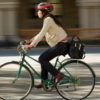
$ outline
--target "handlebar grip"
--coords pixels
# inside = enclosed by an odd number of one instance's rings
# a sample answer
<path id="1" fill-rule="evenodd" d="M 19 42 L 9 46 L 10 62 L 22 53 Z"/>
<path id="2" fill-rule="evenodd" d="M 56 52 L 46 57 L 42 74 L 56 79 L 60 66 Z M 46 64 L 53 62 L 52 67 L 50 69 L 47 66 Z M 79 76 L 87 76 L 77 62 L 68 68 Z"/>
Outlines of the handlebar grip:
<path id="1" fill-rule="evenodd" d="M 25 43 L 25 41 L 20 41 L 20 45 L 24 45 Z"/>

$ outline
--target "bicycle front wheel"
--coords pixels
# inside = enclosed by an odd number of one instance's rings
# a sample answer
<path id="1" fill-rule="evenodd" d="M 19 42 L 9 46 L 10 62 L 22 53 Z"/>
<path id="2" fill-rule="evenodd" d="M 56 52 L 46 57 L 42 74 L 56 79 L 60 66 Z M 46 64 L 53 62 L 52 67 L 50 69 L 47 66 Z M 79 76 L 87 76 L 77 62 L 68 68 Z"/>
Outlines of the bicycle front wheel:
<path id="1" fill-rule="evenodd" d="M 17 79 L 14 83 L 14 81 L 16 78 L 19 71 L 20 65 L 20 64 L 12 62 L 7 62 L 9 63 L 6 63 L 0 66 L 0 97 L 4 100 L 23 100 L 30 92 L 32 88 L 32 75 L 30 71 L 26 66 L 22 66 L 22 69 L 20 74 L 18 80 Z"/>
<path id="2" fill-rule="evenodd" d="M 93 90 L 95 85 L 95 74 L 92 69 L 89 65 L 81 61 L 77 60 L 71 60 L 64 64 L 60 70 L 63 74 L 64 72 L 65 77 L 61 80 L 60 81 L 56 86 L 56 88 L 58 92 L 64 99 L 69 100 L 82 100 L 89 96 Z"/>

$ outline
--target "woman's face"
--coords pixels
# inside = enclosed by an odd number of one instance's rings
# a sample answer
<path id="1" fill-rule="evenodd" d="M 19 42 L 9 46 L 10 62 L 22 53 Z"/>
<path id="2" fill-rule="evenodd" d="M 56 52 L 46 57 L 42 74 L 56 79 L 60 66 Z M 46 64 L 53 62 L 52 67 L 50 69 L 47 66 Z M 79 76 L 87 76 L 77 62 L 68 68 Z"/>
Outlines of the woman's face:
<path id="1" fill-rule="evenodd" d="M 39 11 L 37 13 L 39 18 L 42 19 L 43 18 L 43 14 L 41 10 L 37 10 Z"/>

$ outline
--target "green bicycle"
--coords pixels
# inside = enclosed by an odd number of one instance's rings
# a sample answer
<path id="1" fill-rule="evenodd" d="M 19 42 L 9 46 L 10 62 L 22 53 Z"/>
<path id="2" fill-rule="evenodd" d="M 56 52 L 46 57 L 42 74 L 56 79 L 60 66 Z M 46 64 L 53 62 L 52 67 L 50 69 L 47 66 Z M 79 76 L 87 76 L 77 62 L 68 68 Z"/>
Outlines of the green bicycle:
<path id="1" fill-rule="evenodd" d="M 42 79 L 40 74 L 30 65 L 29 61 L 26 60 L 26 58 L 28 58 L 38 63 L 40 63 L 34 58 L 33 58 L 27 54 L 28 53 L 24 50 L 23 43 L 21 42 L 18 47 L 18 50 L 21 55 L 21 61 L 13 61 L 5 63 L 0 66 L 0 99 L 5 100 L 7 100 L 11 98 L 13 100 L 22 100 L 26 98 L 29 94 L 34 86 L 34 77 L 36 76 L 41 80 L 42 80 L 44 84 L 43 87 L 45 91 L 53 91 L 56 89 L 59 95 L 66 100 L 82 100 L 88 97 L 92 92 L 94 88 L 95 84 L 95 80 L 96 76 L 92 68 L 86 63 L 82 61 L 75 59 L 66 60 L 66 59 L 62 62 L 60 62 L 58 56 L 57 59 L 56 59 L 54 67 L 56 67 L 60 72 L 64 73 L 64 78 L 57 83 L 54 82 L 55 78 L 54 77 L 50 75 L 48 81 L 46 81 Z"/>

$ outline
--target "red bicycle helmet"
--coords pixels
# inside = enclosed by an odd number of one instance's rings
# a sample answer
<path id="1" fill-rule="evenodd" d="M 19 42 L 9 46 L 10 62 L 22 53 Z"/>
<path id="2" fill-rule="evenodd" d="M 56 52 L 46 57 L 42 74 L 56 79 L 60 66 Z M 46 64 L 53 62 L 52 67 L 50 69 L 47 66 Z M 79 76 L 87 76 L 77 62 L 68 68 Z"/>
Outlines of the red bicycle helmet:
<path id="1" fill-rule="evenodd" d="M 46 2 L 41 2 L 43 3 L 38 4 L 37 9 L 40 10 L 45 10 L 49 12 L 53 11 L 53 5 Z"/>

